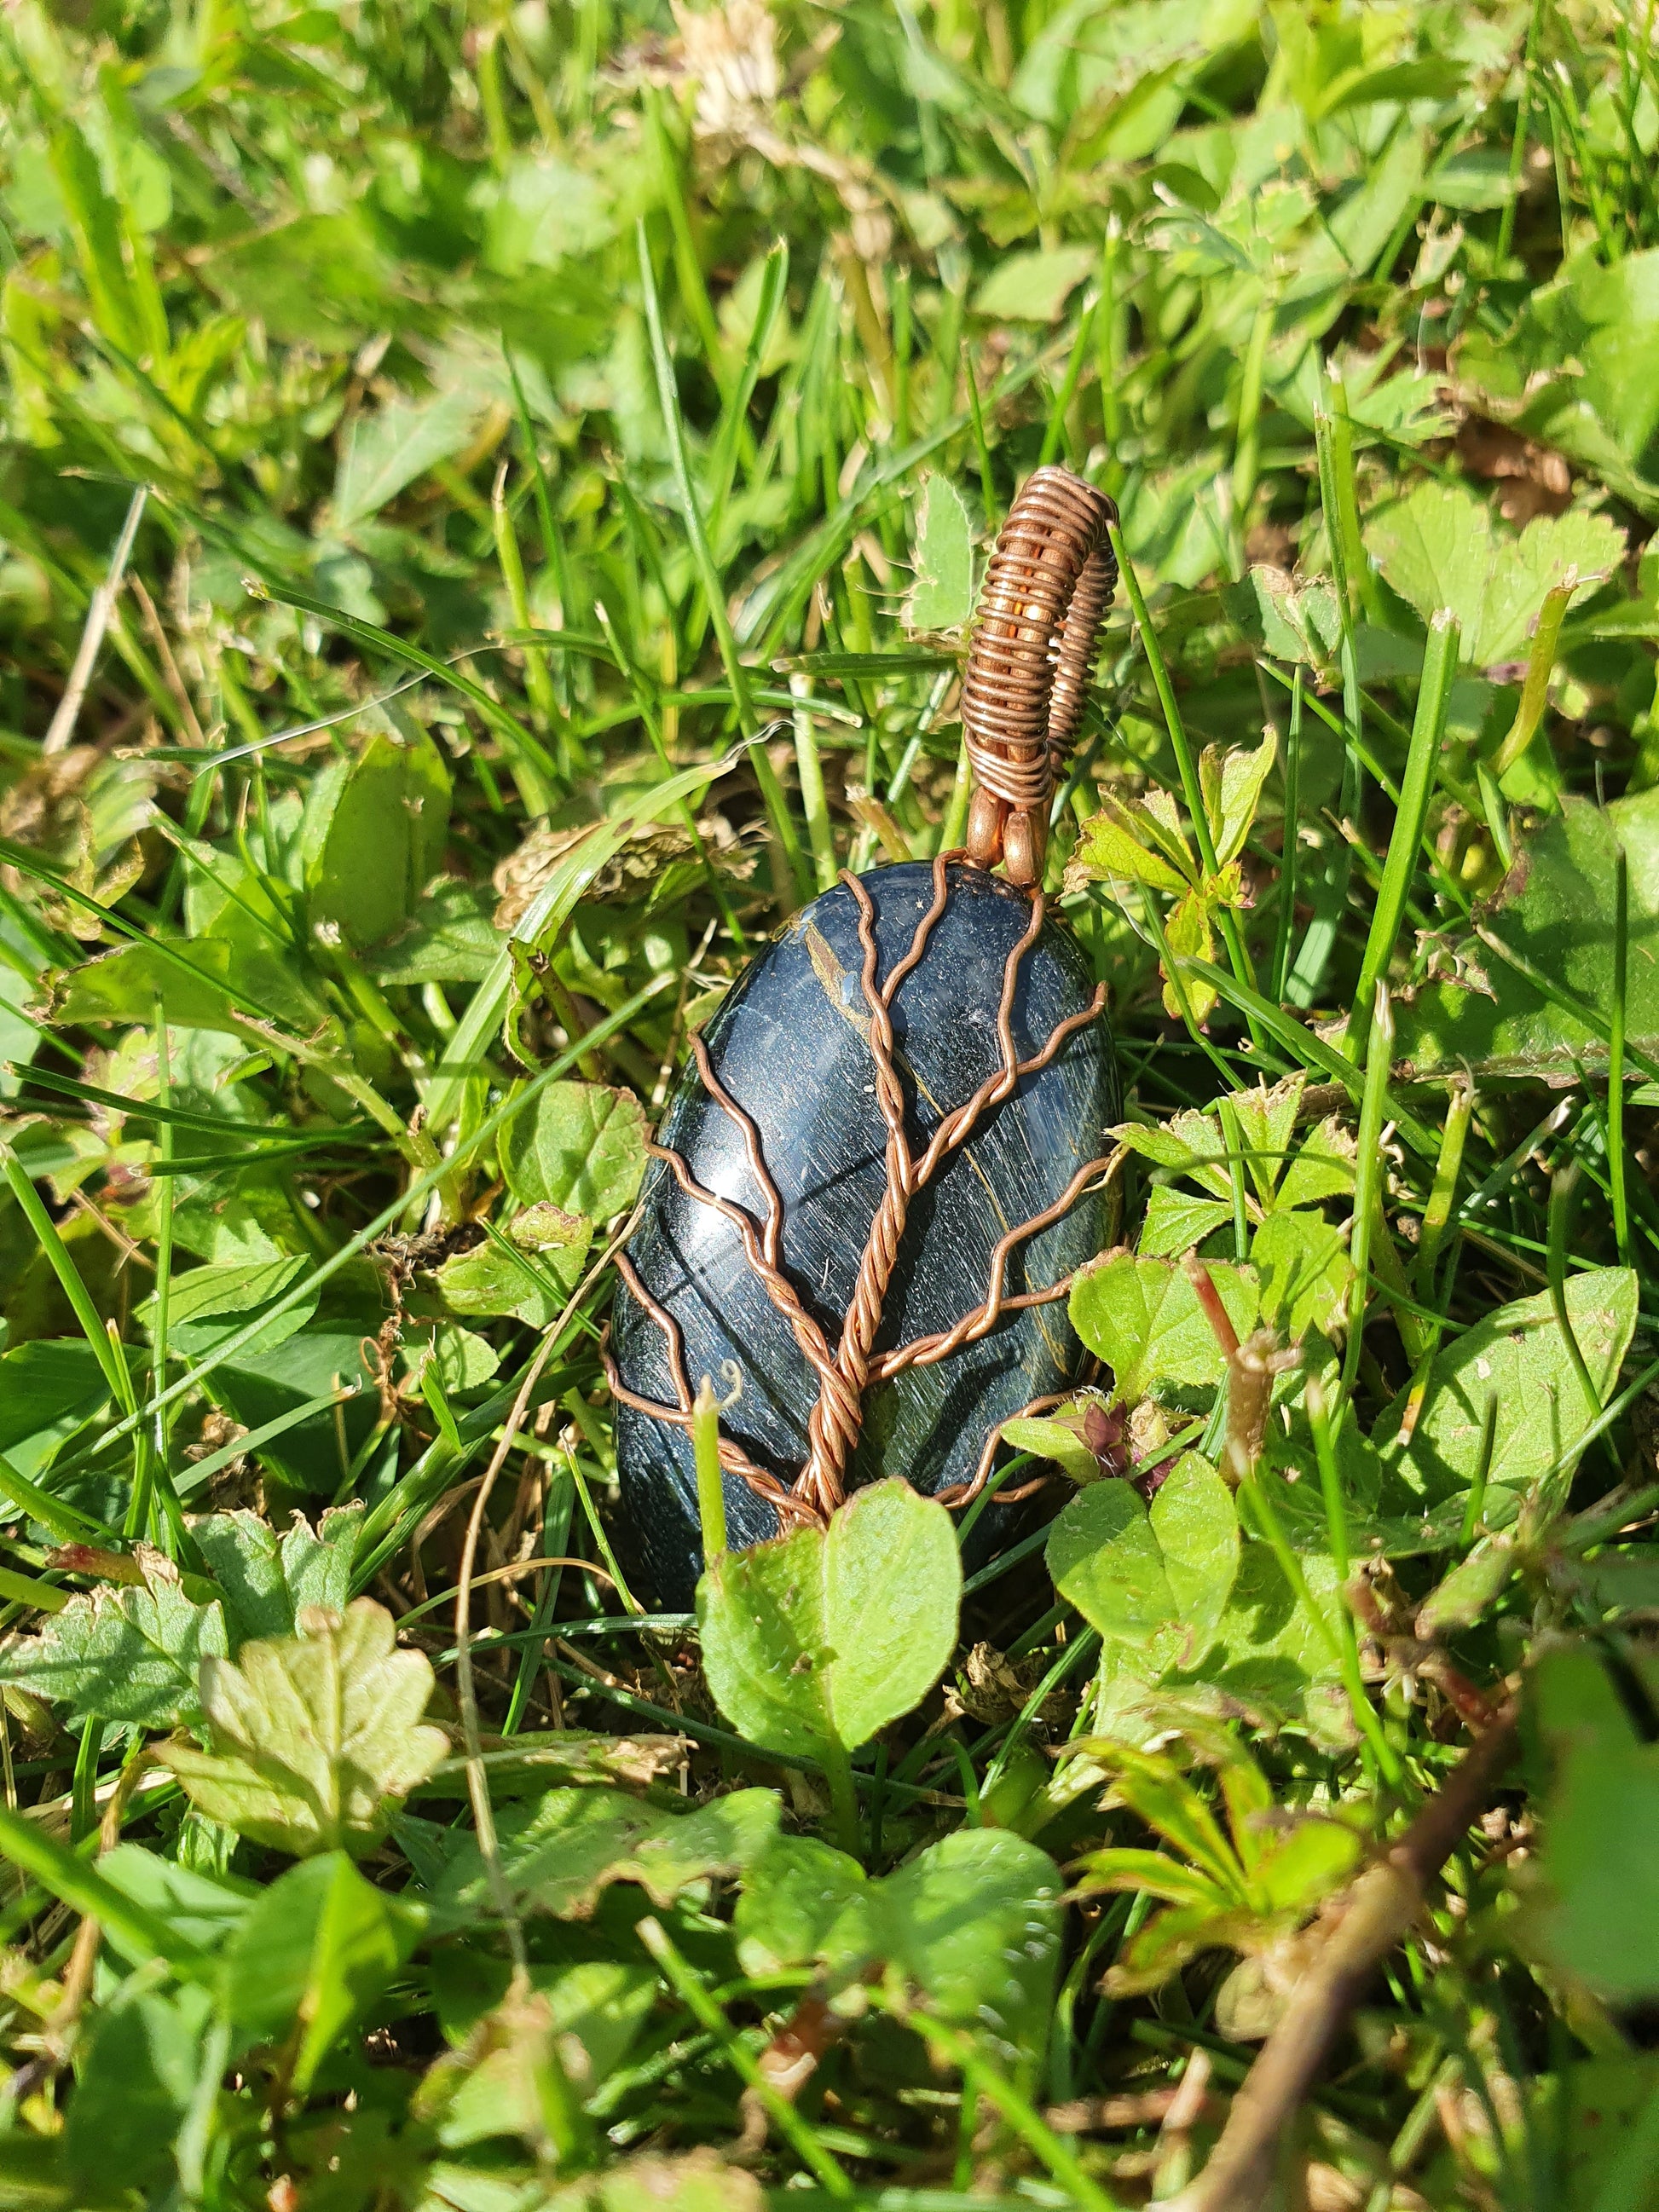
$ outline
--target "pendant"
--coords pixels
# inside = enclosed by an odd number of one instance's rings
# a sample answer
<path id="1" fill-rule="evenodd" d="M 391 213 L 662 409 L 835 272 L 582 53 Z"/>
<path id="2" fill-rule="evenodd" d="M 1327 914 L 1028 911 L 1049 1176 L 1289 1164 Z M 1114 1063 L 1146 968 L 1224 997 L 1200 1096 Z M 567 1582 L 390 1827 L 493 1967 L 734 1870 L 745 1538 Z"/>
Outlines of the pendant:
<path id="1" fill-rule="evenodd" d="M 1084 1357 L 1066 1315 L 1071 1277 L 1108 1244 L 1115 1220 L 1107 1133 L 1121 1110 L 1103 993 L 1074 939 L 1048 915 L 1041 883 L 1050 799 L 1079 719 L 1097 633 L 1116 576 L 1104 536 L 1111 503 L 1062 470 L 1031 477 L 1010 514 L 987 573 L 963 685 L 963 722 L 975 783 L 966 851 L 843 878 L 798 913 L 736 984 L 696 1046 L 661 1124 L 637 1223 L 624 1252 L 606 1365 L 616 1401 L 623 1551 L 632 1579 L 659 1604 L 688 1608 L 702 1562 L 690 1419 L 697 1382 L 709 1376 L 719 1392 L 728 1542 L 740 1548 L 830 1515 L 852 1488 L 892 1474 L 955 1507 L 976 1498 L 989 1477 L 1003 1422 L 1059 1401 L 1082 1379 Z M 969 1566 L 1005 1542 L 1020 1492 L 1004 1492 L 979 1514 L 965 1558 Z"/>

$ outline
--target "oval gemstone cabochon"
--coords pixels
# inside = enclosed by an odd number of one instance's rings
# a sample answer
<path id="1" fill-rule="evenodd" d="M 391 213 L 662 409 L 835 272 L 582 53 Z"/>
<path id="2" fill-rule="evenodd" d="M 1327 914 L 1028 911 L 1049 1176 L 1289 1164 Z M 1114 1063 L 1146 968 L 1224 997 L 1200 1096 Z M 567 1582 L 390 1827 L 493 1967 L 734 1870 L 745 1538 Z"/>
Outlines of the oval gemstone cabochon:
<path id="1" fill-rule="evenodd" d="M 878 1107 L 856 898 L 842 884 L 803 908 L 736 984 L 704 1035 L 714 1076 L 757 1126 L 763 1158 L 783 1200 L 783 1269 L 835 1347 L 886 1178 L 886 1131 Z M 988 1298 L 993 1249 L 1000 1238 L 1059 1200 L 1079 1170 L 1101 1154 L 1120 1107 L 1112 1040 L 1103 1015 L 1071 1034 L 1046 1067 L 1024 1078 L 912 1200 L 874 1347 L 878 1353 L 950 1328 Z M 720 1423 L 756 1463 L 790 1483 L 805 1460 L 817 1380 L 746 1257 L 735 1225 L 687 1194 L 662 1161 L 652 1168 L 629 1254 L 645 1289 L 678 1324 L 690 1387 L 708 1375 L 722 1397 L 738 1388 Z M 870 1388 L 847 1488 L 896 1474 L 927 1494 L 973 1478 L 993 1426 L 1076 1379 L 1082 1355 L 1061 1300 L 1006 1314 L 980 1341 Z M 1029 898 L 985 872 L 952 864 L 948 902 L 890 1009 L 913 1153 L 1004 1064 L 996 1022 L 1008 960 L 1031 923 Z M 619 1402 L 617 1425 L 623 1560 L 655 1602 L 689 1607 L 702 1561 L 691 1441 L 684 1430 Z M 706 1189 L 766 1219 L 739 1128 L 708 1093 L 694 1064 L 680 1079 L 658 1134 Z M 1092 1000 L 1095 981 L 1082 951 L 1065 929 L 1048 921 L 1020 963 L 1011 1023 L 1018 1057 L 1029 1059 Z M 1006 1294 L 1047 1287 L 1099 1253 L 1106 1239 L 1109 1194 L 1095 1190 L 1011 1254 Z M 908 952 L 934 893 L 930 865 L 891 866 L 860 878 L 874 911 L 878 985 Z M 624 1284 L 616 1297 L 613 1356 L 626 1388 L 672 1407 L 678 1402 L 664 1332 Z M 780 1533 L 775 1510 L 730 1472 L 724 1482 L 729 1543 L 743 1547 Z M 975 1524 L 972 1554 L 986 1558 L 1005 1537 L 1014 1510 L 993 1503 Z"/>

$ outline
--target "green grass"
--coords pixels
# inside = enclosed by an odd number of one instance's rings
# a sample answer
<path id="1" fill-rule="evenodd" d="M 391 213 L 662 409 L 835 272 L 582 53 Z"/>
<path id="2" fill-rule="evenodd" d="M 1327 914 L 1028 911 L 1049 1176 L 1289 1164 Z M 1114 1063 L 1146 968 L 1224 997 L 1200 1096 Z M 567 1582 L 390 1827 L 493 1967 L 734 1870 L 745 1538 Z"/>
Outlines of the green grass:
<path id="1" fill-rule="evenodd" d="M 1486 1698 L 1519 1696 L 1527 1749 L 1371 1983 L 1286 2138 L 1277 2201 L 1543 2211 L 1659 2204 L 1651 2005 L 1659 1994 L 1652 1389 L 1659 1257 L 1651 1156 L 1659 1060 L 1658 55 L 1653 7 L 1309 8 L 1002 0 L 688 13 L 587 1 L 364 0 L 345 9 L 19 2 L 0 22 L 0 1600 L 3 1716 L 0 2204 L 379 2207 L 701 2204 L 1141 2204 L 1198 2177 L 1320 1902 L 1443 1785 Z M 649 1121 L 727 982 L 834 873 L 954 845 L 968 803 L 956 687 L 969 578 L 939 567 L 953 510 L 931 481 L 961 495 L 979 563 L 1026 475 L 1059 459 L 1117 501 L 1125 574 L 1049 843 L 1048 890 L 1109 992 L 1131 1120 L 1127 1256 L 1077 1293 L 1079 1330 L 1136 1389 L 1117 1468 L 1188 1455 L 1149 1515 L 1123 1482 L 1046 1492 L 1089 1540 L 1036 1538 L 966 1585 L 956 1658 L 867 1743 L 782 1760 L 702 1674 L 697 1629 L 618 1587 L 611 1413 L 598 1351 Z M 238 1738 L 222 1661 L 268 1637 L 295 1698 L 328 1653 L 365 1715 L 359 1809 L 327 1816 L 259 1763 L 303 1756 L 276 1689 Z M 1196 1245 L 1226 1313 L 1292 1346 L 1257 1426 L 1180 1261 Z M 308 1614 L 356 1597 L 410 1618 L 384 1676 Z M 522 1808 L 570 1783 L 549 1819 L 617 1823 L 509 1882 Z M 850 1837 L 878 1888 L 819 1921 L 787 1887 L 855 1881 L 805 1844 Z M 1224 1902 L 1188 1942 L 1153 1893 L 1165 1863 Z M 823 2047 L 787 2094 L 763 2054 L 793 2016 Z M 647 1822 L 686 1831 L 680 1875 L 639 1886 Z M 1267 732 L 1273 762 L 1247 805 L 1221 798 Z M 1184 2128 L 1159 2123 L 1194 2066 L 1212 2069 Z M 1139 801 L 1174 793 L 1170 847 Z"/>

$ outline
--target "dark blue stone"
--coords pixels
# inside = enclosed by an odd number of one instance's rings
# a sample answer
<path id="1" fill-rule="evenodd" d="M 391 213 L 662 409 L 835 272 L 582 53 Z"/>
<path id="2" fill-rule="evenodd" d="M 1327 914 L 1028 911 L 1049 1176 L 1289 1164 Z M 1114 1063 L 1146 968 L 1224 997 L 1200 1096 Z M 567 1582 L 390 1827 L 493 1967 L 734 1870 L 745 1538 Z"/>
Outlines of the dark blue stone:
<path id="1" fill-rule="evenodd" d="M 764 1158 L 785 1202 L 784 1268 L 835 1346 L 885 1179 L 885 1131 L 876 1103 L 854 896 L 839 884 L 797 914 L 733 988 L 705 1033 L 714 1073 L 759 1127 Z M 1007 1231 L 1056 1201 L 1079 1169 L 1102 1153 L 1120 1105 L 1112 1041 L 1103 1016 L 1073 1035 L 1048 1067 L 1024 1079 L 912 1201 L 876 1345 L 878 1352 L 949 1328 L 986 1299 L 992 1248 Z M 817 1379 L 746 1260 L 735 1227 L 682 1192 L 665 1163 L 653 1164 L 629 1254 L 645 1287 L 678 1322 L 691 1388 L 707 1374 L 724 1397 L 735 1366 L 742 1389 L 721 1424 L 757 1464 L 791 1481 L 805 1461 Z M 927 1493 L 972 1478 L 993 1425 L 1078 1377 L 1081 1350 L 1060 1303 L 1007 1314 L 987 1336 L 935 1365 L 911 1369 L 871 1389 L 848 1487 L 897 1474 Z M 891 1008 L 898 1065 L 911 1105 L 907 1134 L 917 1155 L 941 1120 L 1001 1066 L 995 1021 L 1008 956 L 1030 923 L 1027 898 L 986 872 L 952 866 L 949 902 Z M 654 1601 L 689 1607 L 702 1561 L 693 1460 L 685 1432 L 619 1403 L 617 1430 L 625 1560 Z M 659 1133 L 705 1187 L 765 1219 L 738 1131 L 688 1066 Z M 1023 962 L 1012 1023 L 1022 1060 L 1091 1001 L 1095 981 L 1082 952 L 1065 929 L 1049 921 Z M 1008 1291 L 1047 1286 L 1098 1253 L 1108 1238 L 1108 1195 L 1096 1193 L 1012 1253 Z M 881 981 L 903 956 L 933 895 L 930 866 L 907 863 L 861 879 L 875 909 Z M 672 1407 L 675 1395 L 661 1329 L 623 1285 L 616 1298 L 615 1358 L 628 1388 Z M 729 1541 L 742 1547 L 779 1533 L 774 1510 L 731 1474 L 725 1482 Z M 1006 1539 L 1015 1509 L 992 1504 L 970 1538 L 972 1559 L 985 1559 Z"/>

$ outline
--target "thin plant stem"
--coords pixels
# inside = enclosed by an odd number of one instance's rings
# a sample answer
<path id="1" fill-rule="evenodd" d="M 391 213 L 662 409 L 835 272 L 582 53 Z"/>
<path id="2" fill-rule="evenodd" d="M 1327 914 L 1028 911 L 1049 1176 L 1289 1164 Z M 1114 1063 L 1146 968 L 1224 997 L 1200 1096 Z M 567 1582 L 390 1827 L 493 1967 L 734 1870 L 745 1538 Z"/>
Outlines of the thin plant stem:
<path id="1" fill-rule="evenodd" d="M 1624 1121 L 1624 1078 L 1629 936 L 1627 856 L 1622 842 L 1614 843 L 1614 915 L 1613 967 L 1608 1056 L 1606 1131 L 1610 1191 L 1616 1246 L 1621 1266 L 1631 1265 L 1631 1234 Z"/>
<path id="2" fill-rule="evenodd" d="M 1370 1246 L 1375 1222 L 1379 1218 L 1382 1165 L 1381 1139 L 1388 1102 L 1389 1066 L 1394 1034 L 1392 1011 L 1387 987 L 1378 984 L 1372 1006 L 1362 1091 L 1356 1164 L 1356 1184 L 1350 1255 L 1354 1272 L 1349 1297 L 1342 1376 L 1345 1396 L 1351 1394 L 1358 1367 L 1367 1296 Z"/>
<path id="3" fill-rule="evenodd" d="M 1418 860 L 1418 853 L 1433 790 L 1452 684 L 1457 667 L 1461 629 L 1449 611 L 1441 610 L 1431 624 L 1410 747 L 1382 878 L 1363 957 L 1346 1032 L 1346 1048 L 1356 1056 L 1360 1040 L 1368 1031 L 1377 983 L 1388 970 Z"/>

